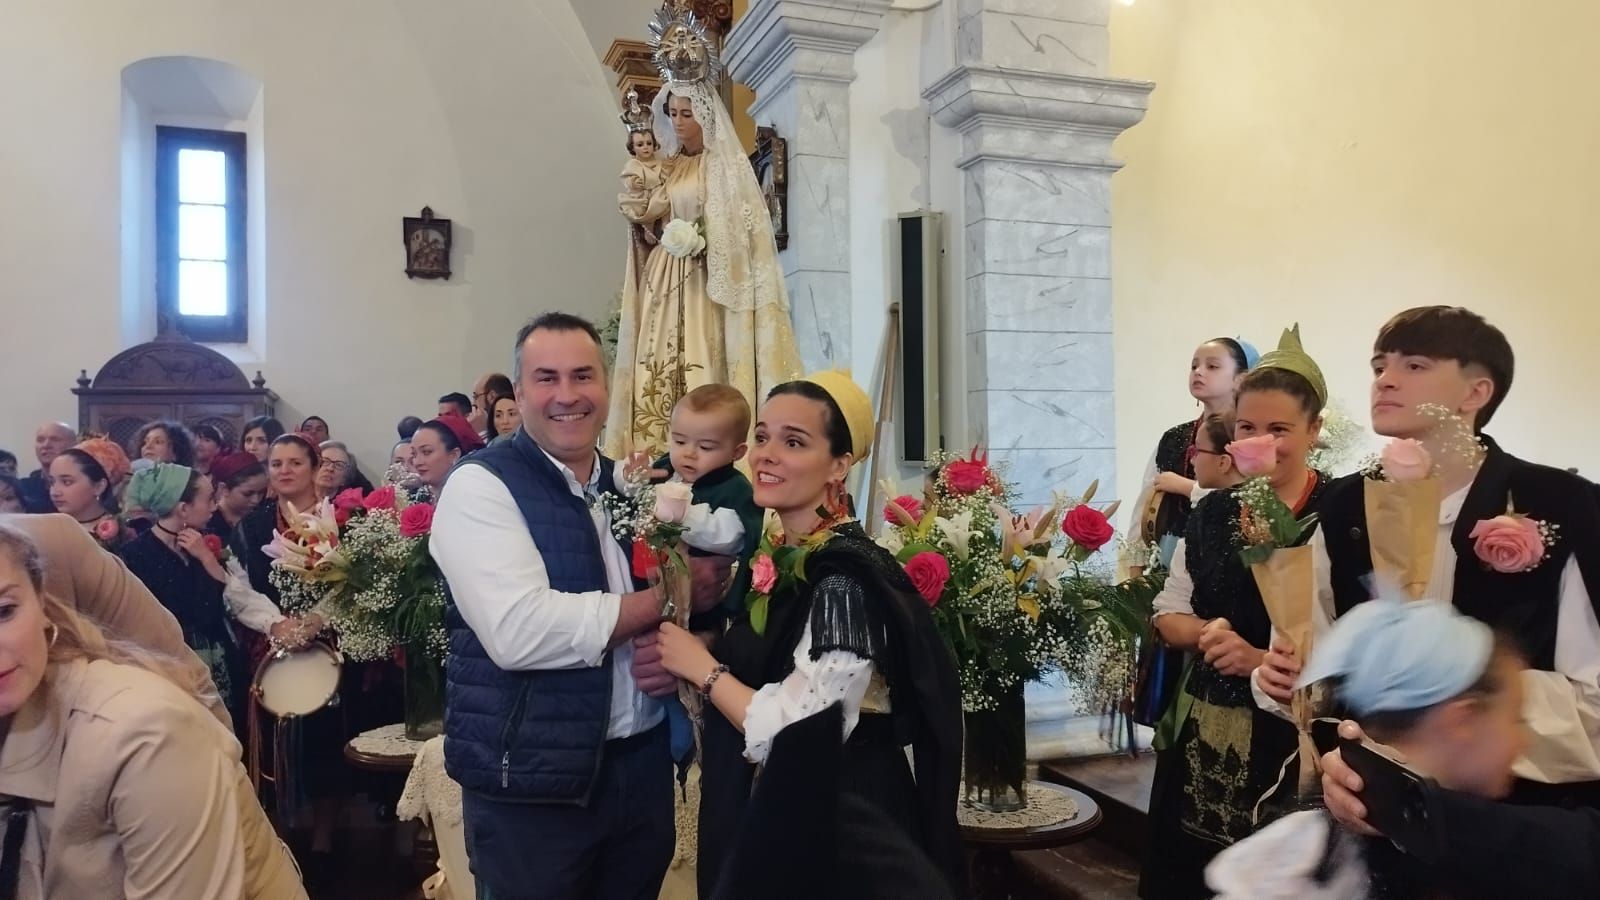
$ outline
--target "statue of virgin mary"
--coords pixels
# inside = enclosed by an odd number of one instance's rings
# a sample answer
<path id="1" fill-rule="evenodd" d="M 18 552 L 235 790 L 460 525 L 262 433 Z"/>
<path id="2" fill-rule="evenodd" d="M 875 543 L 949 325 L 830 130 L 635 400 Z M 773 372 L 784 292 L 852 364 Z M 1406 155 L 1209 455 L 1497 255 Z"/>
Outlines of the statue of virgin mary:
<path id="1" fill-rule="evenodd" d="M 802 375 L 767 205 L 714 82 L 720 66 L 715 47 L 692 11 L 668 1 L 651 21 L 651 46 L 665 83 L 652 104 L 664 159 L 659 184 L 620 196 L 619 208 L 632 224 L 662 224 L 660 237 L 640 267 L 634 255 L 647 249 L 632 241 L 624 281 L 616 360 L 604 450 L 615 459 L 637 450 L 666 451 L 671 410 L 683 393 L 701 385 L 719 383 L 735 386 L 755 410 L 769 388 Z"/>

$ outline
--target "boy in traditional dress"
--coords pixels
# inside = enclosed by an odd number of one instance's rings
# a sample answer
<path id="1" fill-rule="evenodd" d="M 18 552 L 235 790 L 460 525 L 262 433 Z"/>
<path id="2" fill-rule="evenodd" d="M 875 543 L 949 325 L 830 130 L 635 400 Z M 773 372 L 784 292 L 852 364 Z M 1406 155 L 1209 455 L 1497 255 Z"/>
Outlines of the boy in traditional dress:
<path id="1" fill-rule="evenodd" d="M 1482 430 L 1502 403 L 1512 383 L 1515 356 L 1504 334 L 1475 313 L 1460 307 L 1430 306 L 1407 310 L 1393 317 L 1379 332 L 1371 362 L 1373 374 L 1371 407 L 1374 431 L 1386 437 L 1419 441 L 1430 453 L 1442 496 L 1433 565 L 1424 595 L 1451 599 L 1456 608 L 1515 638 L 1530 666 L 1524 676 L 1525 716 L 1533 739 L 1514 769 L 1519 779 L 1512 798 L 1522 802 L 1600 807 L 1600 618 L 1593 590 L 1600 585 L 1600 509 L 1594 484 L 1570 472 L 1525 461 L 1506 452 Z M 1373 596 L 1368 580 L 1374 570 L 1364 498 L 1372 473 L 1357 473 L 1333 483 L 1319 505 L 1320 525 L 1316 537 L 1320 626 Z M 1252 680 L 1258 702 L 1269 708 L 1287 701 L 1302 663 L 1277 639 Z M 1428 414 L 1441 406 L 1449 415 Z"/>

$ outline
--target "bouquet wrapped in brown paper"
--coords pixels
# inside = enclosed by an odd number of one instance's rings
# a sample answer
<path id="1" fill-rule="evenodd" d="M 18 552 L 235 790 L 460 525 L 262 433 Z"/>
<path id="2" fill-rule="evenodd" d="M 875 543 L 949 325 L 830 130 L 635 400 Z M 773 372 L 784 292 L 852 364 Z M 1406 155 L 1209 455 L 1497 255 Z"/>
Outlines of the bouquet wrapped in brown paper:
<path id="1" fill-rule="evenodd" d="M 1363 482 L 1363 500 L 1373 570 L 1380 583 L 1394 585 L 1412 600 L 1422 599 L 1427 590 L 1434 562 L 1442 498 L 1439 479 L 1434 476 L 1434 463 L 1427 449 L 1418 440 L 1400 439 L 1389 442 L 1382 452 L 1379 465 L 1369 469 Z"/>
<path id="2" fill-rule="evenodd" d="M 1313 550 L 1309 545 L 1276 548 L 1266 560 L 1251 564 L 1251 570 L 1276 633 L 1293 646 L 1298 660 L 1309 660 L 1313 638 L 1312 614 L 1315 592 Z M 1291 713 L 1298 732 L 1300 766 L 1298 792 L 1303 797 L 1313 788 L 1319 771 L 1319 756 L 1309 734 L 1310 723 L 1314 717 L 1313 705 L 1307 689 L 1296 690 L 1291 703 Z"/>
<path id="3" fill-rule="evenodd" d="M 1308 659 L 1312 640 L 1312 616 L 1315 593 L 1312 547 L 1300 545 L 1304 534 L 1315 524 L 1315 514 L 1297 520 L 1292 509 L 1277 495 L 1269 480 L 1273 465 L 1254 466 L 1254 460 L 1269 460 L 1275 438 L 1265 437 L 1235 442 L 1227 448 L 1251 478 L 1239 487 L 1240 513 L 1241 561 L 1250 568 L 1276 632 L 1293 646 L 1299 660 Z M 1291 707 L 1299 733 L 1300 789 L 1303 796 L 1316 778 L 1318 756 L 1308 733 L 1313 711 L 1307 698 L 1297 695 Z"/>

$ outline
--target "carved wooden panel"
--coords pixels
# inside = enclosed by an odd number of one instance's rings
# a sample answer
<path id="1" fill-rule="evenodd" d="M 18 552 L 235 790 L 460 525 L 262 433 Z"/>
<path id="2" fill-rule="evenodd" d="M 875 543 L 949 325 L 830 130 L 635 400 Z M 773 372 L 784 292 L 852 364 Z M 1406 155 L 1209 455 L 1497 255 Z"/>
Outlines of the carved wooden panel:
<path id="1" fill-rule="evenodd" d="M 179 421 L 191 427 L 207 423 L 219 429 L 229 445 L 237 446 L 243 424 L 255 416 L 273 414 L 278 397 L 267 388 L 259 373 L 253 383 L 230 360 L 213 350 L 179 337 L 163 337 L 119 353 L 103 365 L 92 380 L 84 372 L 73 392 L 79 399 L 79 427 L 81 431 L 104 434 L 126 448 L 140 427 L 151 420 L 166 419 Z"/>

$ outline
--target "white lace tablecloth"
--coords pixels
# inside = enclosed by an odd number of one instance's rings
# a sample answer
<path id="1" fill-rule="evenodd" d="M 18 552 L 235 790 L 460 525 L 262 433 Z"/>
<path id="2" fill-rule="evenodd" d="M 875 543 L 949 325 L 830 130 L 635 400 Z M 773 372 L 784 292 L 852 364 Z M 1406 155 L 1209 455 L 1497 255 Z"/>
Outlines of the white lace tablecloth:
<path id="1" fill-rule="evenodd" d="M 404 735 L 404 723 L 397 723 L 379 727 L 362 733 L 351 739 L 349 743 L 350 747 L 360 753 L 377 756 L 404 757 L 415 757 L 422 747 L 423 742 L 409 740 Z"/>
<path id="2" fill-rule="evenodd" d="M 1055 825 L 1075 819 L 1079 813 L 1078 805 L 1070 796 L 1031 781 L 1027 783 L 1026 804 L 1021 810 L 1005 813 L 993 813 L 971 808 L 958 799 L 958 824 L 964 828 L 1014 830 Z M 964 784 L 960 796 L 965 796 Z"/>

